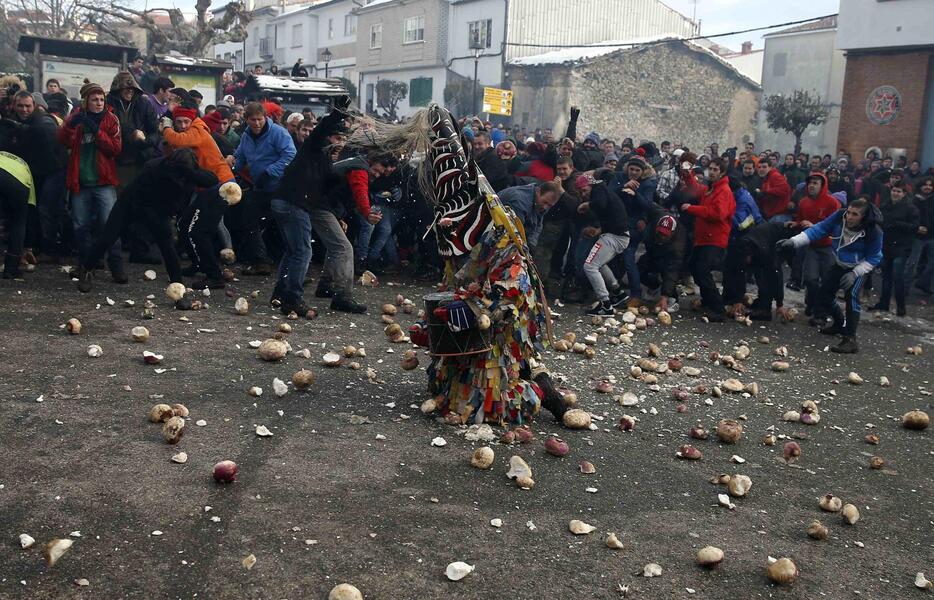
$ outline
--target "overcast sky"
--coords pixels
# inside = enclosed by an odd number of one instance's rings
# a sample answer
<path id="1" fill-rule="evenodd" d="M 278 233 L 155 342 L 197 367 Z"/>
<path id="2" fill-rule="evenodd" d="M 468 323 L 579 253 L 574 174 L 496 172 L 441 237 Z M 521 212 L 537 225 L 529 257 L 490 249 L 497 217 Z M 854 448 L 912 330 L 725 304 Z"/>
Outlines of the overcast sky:
<path id="1" fill-rule="evenodd" d="M 784 0 L 763 2 L 754 0 L 696 0 L 696 17 L 701 23 L 701 35 L 710 35 L 827 15 L 837 13 L 839 9 L 839 0 Z M 761 49 L 763 45 L 762 35 L 770 31 L 760 31 L 714 39 L 718 43 L 739 51 L 742 41 L 749 40 L 754 42 L 754 49 Z M 663 0 L 666 4 L 690 18 L 694 14 L 695 0 Z"/>
<path id="2" fill-rule="evenodd" d="M 776 2 L 767 0 L 661 0 L 666 4 L 690 18 L 694 13 L 696 1 L 696 16 L 701 22 L 701 34 L 709 35 L 781 23 L 836 13 L 839 7 L 839 0 L 780 0 Z M 769 31 L 761 31 L 715 39 L 717 43 L 739 50 L 742 41 L 749 40 L 754 41 L 754 49 L 761 49 L 763 45 L 762 35 Z M 175 6 L 182 9 L 187 13 L 194 13 L 195 0 L 168 0 L 163 3 L 158 0 L 136 0 L 132 4 L 141 7 L 146 5 L 163 7 L 168 6 Z M 221 6 L 226 0 L 214 0 L 214 6 Z M 622 3 L 628 0 L 606 0 L 607 2 Z M 575 0 L 566 0 L 572 4 Z"/>

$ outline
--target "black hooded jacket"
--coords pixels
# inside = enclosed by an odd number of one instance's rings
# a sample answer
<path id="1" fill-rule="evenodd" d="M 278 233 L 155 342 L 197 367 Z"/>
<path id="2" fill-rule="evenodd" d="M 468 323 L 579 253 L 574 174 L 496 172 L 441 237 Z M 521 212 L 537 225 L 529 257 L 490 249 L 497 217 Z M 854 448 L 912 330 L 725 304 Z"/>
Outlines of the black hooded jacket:
<path id="1" fill-rule="evenodd" d="M 278 195 L 287 201 L 306 210 L 324 209 L 328 211 L 327 192 L 341 183 L 341 177 L 333 173 L 328 136 L 342 130 L 344 115 L 341 109 L 334 109 L 322 118 L 303 143 L 291 163 L 287 166 L 281 179 Z"/>

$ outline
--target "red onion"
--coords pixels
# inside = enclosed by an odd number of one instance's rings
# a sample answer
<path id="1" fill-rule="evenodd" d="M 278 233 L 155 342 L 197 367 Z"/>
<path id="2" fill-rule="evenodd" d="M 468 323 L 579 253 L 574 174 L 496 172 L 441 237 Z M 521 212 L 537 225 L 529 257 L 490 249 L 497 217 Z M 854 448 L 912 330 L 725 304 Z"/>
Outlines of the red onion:
<path id="1" fill-rule="evenodd" d="M 213 469 L 213 476 L 216 482 L 221 483 L 229 483 L 235 481 L 239 470 L 237 465 L 234 461 L 227 460 L 216 463 Z"/>

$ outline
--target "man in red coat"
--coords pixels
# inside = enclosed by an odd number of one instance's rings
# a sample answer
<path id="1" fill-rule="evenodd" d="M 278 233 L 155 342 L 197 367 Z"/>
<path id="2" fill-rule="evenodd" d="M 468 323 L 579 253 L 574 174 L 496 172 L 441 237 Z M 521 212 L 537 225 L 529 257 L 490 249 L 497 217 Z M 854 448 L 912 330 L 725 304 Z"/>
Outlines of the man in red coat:
<path id="1" fill-rule="evenodd" d="M 794 219 L 795 223 L 791 224 L 806 229 L 834 214 L 841 207 L 839 201 L 830 194 L 826 177 L 820 173 L 811 173 L 806 180 L 806 195 L 800 200 Z M 803 249 L 802 275 L 806 290 L 805 301 L 808 315 L 814 310 L 821 281 L 834 263 L 834 255 L 831 248 L 831 240 L 829 236 L 812 242 Z M 812 322 L 817 323 L 824 320 L 821 315 L 812 315 Z"/>
<path id="2" fill-rule="evenodd" d="M 122 144 L 119 121 L 107 105 L 104 90 L 99 84 L 87 82 L 80 89 L 82 106 L 68 117 L 58 134 L 58 142 L 71 150 L 66 172 L 66 184 L 71 196 L 71 208 L 76 240 L 82 264 L 92 245 L 94 229 L 102 230 L 117 200 L 116 189 L 118 181 L 115 159 L 121 152 Z M 124 284 L 128 283 L 121 258 L 119 242 L 109 248 L 107 260 L 114 282 Z M 79 278 L 85 275 L 79 271 Z"/>
<path id="3" fill-rule="evenodd" d="M 727 161 L 718 157 L 711 159 L 708 169 L 710 188 L 697 205 L 683 203 L 680 210 L 695 217 L 694 232 L 694 246 L 690 262 L 690 267 L 693 279 L 700 289 L 702 302 L 710 321 L 719 322 L 724 320 L 725 309 L 722 296 L 713 278 L 713 271 L 719 269 L 724 257 L 732 225 L 732 218 L 735 211 L 735 200 L 729 185 Z"/>
<path id="4" fill-rule="evenodd" d="M 771 167 L 767 161 L 761 161 L 757 167 L 757 173 L 761 181 L 760 187 L 753 194 L 764 218 L 769 221 L 791 221 L 794 208 L 791 198 L 792 190 L 787 180 L 778 170 Z"/>

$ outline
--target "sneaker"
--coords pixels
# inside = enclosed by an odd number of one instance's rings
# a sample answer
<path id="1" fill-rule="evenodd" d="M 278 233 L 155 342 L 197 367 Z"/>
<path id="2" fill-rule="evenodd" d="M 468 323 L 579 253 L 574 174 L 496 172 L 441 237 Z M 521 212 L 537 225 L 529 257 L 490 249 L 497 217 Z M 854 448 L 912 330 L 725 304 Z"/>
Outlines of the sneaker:
<path id="1" fill-rule="evenodd" d="M 907 311 L 905 307 L 901 306 L 897 308 L 896 312 L 896 316 L 901 317 L 903 317 L 907 315 Z"/>
<path id="2" fill-rule="evenodd" d="M 595 306 L 588 310 L 586 314 L 589 316 L 597 316 L 610 317 L 615 316 L 615 311 L 610 300 L 600 302 Z"/>
<path id="3" fill-rule="evenodd" d="M 337 311 L 357 314 L 361 314 L 365 313 L 367 309 L 366 305 L 357 302 L 350 298 L 342 296 L 334 296 L 330 304 L 330 308 Z"/>
<path id="4" fill-rule="evenodd" d="M 621 290 L 611 291 L 609 302 L 612 307 L 621 307 L 628 304 L 630 301 L 630 296 Z"/>
<path id="5" fill-rule="evenodd" d="M 78 282 L 78 290 L 83 293 L 89 293 L 92 288 L 92 271 L 86 270 L 83 268 L 79 268 L 77 276 Z"/>
<path id="6" fill-rule="evenodd" d="M 831 347 L 831 351 L 836 353 L 851 354 L 858 353 L 859 349 L 855 337 L 851 336 L 844 336 L 838 345 Z"/>
<path id="7" fill-rule="evenodd" d="M 842 335 L 843 331 L 842 327 L 835 323 L 828 326 L 822 327 L 819 330 L 820 333 L 826 335 Z"/>

